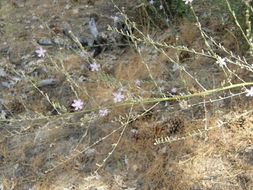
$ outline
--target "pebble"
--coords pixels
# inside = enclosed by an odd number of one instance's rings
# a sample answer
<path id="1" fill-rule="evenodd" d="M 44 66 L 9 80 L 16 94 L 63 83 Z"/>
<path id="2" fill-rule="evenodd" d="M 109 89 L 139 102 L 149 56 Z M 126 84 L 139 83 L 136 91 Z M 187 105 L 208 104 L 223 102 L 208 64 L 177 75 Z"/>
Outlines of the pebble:
<path id="1" fill-rule="evenodd" d="M 36 42 L 40 45 L 47 46 L 51 46 L 55 44 L 51 39 L 40 39 Z"/>
<path id="2" fill-rule="evenodd" d="M 55 79 L 46 79 L 42 80 L 37 83 L 37 87 L 39 88 L 47 86 L 51 86 L 56 85 L 58 81 Z"/>
<path id="3" fill-rule="evenodd" d="M 0 77 L 5 77 L 7 75 L 3 68 L 0 68 Z"/>
<path id="4" fill-rule="evenodd" d="M 7 56 L 9 52 L 10 48 L 9 46 L 5 46 L 7 47 L 2 47 L 4 48 L 0 49 L 0 54 L 4 55 L 2 56 Z"/>
<path id="5" fill-rule="evenodd" d="M 25 6 L 25 1 L 27 0 L 15 0 L 14 2 L 13 0 L 13 5 L 17 8 L 24 8 Z"/>
<path id="6" fill-rule="evenodd" d="M 53 41 L 54 45 L 62 46 L 66 45 L 66 40 L 59 38 L 55 38 L 51 41 Z"/>

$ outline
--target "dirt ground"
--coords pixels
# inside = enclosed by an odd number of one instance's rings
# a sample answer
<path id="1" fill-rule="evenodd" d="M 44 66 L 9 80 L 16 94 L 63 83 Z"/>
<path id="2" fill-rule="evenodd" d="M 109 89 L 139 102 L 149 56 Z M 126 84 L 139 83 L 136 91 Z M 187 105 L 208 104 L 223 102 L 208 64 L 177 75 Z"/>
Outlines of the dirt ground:
<path id="1" fill-rule="evenodd" d="M 146 43 L 133 44 L 131 39 L 124 38 L 117 32 L 108 30 L 108 25 L 113 26 L 115 17 L 121 15 L 122 11 L 139 26 L 144 35 L 148 34 L 155 40 L 172 44 L 182 44 L 198 50 L 205 46 L 194 23 L 181 18 L 174 22 L 176 30 L 163 24 L 159 24 L 159 30 L 145 22 L 152 24 L 143 6 L 148 6 L 146 1 L 130 1 L 76 0 L 0 0 L 0 158 L 0 190 L 42 190 L 46 189 L 59 190 L 157 190 L 253 190 L 253 126 L 252 97 L 247 97 L 243 94 L 232 96 L 242 90 L 240 89 L 219 92 L 211 96 L 157 103 L 122 104 L 116 107 L 113 103 L 113 93 L 120 89 L 128 100 L 168 97 L 201 92 L 201 83 L 207 89 L 217 88 L 228 80 L 233 83 L 239 82 L 237 76 L 246 81 L 252 81 L 252 74 L 235 66 L 230 69 L 237 75 L 231 75 L 215 65 L 215 60 L 206 57 L 194 56 L 188 52 L 168 48 L 164 49 L 165 54 Z M 94 38 L 89 29 L 90 18 L 95 18 L 98 32 L 114 42 L 105 46 L 94 59 L 100 66 L 102 71 L 97 73 L 92 71 L 86 57 L 63 32 L 70 29 L 77 38 L 92 42 Z M 244 51 L 237 40 L 236 31 L 229 31 L 231 23 L 221 25 L 221 21 L 213 18 L 208 19 L 200 18 L 206 30 L 210 33 L 227 48 L 241 57 Z M 71 105 L 74 99 L 84 100 L 84 109 L 76 112 Z M 46 56 L 40 59 L 35 52 L 40 47 L 46 50 Z M 96 46 L 88 45 L 84 49 L 91 55 L 97 51 Z M 187 72 L 178 69 L 170 58 L 178 60 Z M 102 117 L 99 111 L 103 108 L 109 108 L 108 115 Z M 39 45 L 38 40 L 43 40 L 49 43 L 47 46 Z M 52 44 L 50 40 L 59 42 L 64 41 L 64 45 Z M 134 31 L 137 37 L 141 37 L 141 33 Z M 206 4 L 200 5 L 206 8 Z"/>

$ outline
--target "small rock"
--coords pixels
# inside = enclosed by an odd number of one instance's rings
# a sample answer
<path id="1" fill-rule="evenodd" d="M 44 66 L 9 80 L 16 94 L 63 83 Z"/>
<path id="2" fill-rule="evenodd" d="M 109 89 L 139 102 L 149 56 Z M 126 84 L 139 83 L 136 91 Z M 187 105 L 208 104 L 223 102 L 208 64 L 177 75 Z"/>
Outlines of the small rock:
<path id="1" fill-rule="evenodd" d="M 58 38 L 54 38 L 53 41 L 54 44 L 59 46 L 63 46 L 66 45 L 66 41 L 64 39 Z"/>
<path id="2" fill-rule="evenodd" d="M 46 46 L 50 46 L 54 45 L 54 42 L 50 39 L 40 39 L 36 42 L 40 45 Z"/>
<path id="3" fill-rule="evenodd" d="M 56 85 L 58 81 L 55 79 L 46 79 L 42 80 L 37 83 L 37 87 L 39 88 L 47 86 L 51 86 Z"/>
<path id="4" fill-rule="evenodd" d="M 2 47 L 4 48 L 0 49 L 0 54 L 4 55 L 2 56 L 7 56 L 9 52 L 10 49 L 9 46 L 5 46 L 7 47 Z"/>
<path id="5" fill-rule="evenodd" d="M 15 0 L 14 2 L 13 0 L 13 5 L 17 8 L 21 8 L 25 7 L 26 0 Z"/>
<path id="6" fill-rule="evenodd" d="M 0 67 L 0 77 L 5 77 L 7 74 L 2 67 L 1 69 Z"/>
<path id="7" fill-rule="evenodd" d="M 6 88 L 10 88 L 11 86 L 12 85 L 8 82 L 5 81 L 1 83 L 2 86 Z"/>

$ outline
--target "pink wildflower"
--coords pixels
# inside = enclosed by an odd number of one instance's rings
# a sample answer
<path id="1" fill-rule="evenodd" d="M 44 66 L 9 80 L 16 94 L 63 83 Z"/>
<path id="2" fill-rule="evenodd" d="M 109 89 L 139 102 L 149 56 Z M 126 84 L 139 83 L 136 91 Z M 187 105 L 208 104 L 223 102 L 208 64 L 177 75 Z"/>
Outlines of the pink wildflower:
<path id="1" fill-rule="evenodd" d="M 135 85 L 140 86 L 141 85 L 141 81 L 137 79 L 136 81 L 135 79 Z"/>
<path id="2" fill-rule="evenodd" d="M 109 110 L 105 108 L 100 110 L 99 111 L 99 115 L 102 117 L 104 117 L 109 114 Z"/>
<path id="3" fill-rule="evenodd" d="M 113 93 L 114 98 L 114 102 L 117 103 L 123 101 L 123 99 L 126 97 L 121 93 L 123 92 L 120 91 Z"/>
<path id="4" fill-rule="evenodd" d="M 100 67 L 100 65 L 95 62 L 91 64 L 90 65 L 91 71 L 99 71 Z"/>
<path id="5" fill-rule="evenodd" d="M 83 109 L 83 106 L 84 104 L 82 100 L 78 99 L 79 100 L 74 100 L 72 104 L 71 105 L 75 110 L 79 110 Z"/>
<path id="6" fill-rule="evenodd" d="M 41 47 L 38 47 L 40 48 L 35 51 L 37 54 L 37 56 L 41 58 L 41 57 L 45 57 L 45 54 L 46 50 Z"/>
<path id="7" fill-rule="evenodd" d="M 247 92 L 246 96 L 253 96 L 253 87 L 249 88 L 251 89 L 246 89 L 246 94 Z"/>
<path id="8" fill-rule="evenodd" d="M 177 88 L 173 87 L 171 90 L 171 93 L 175 93 L 173 94 L 177 93 Z"/>

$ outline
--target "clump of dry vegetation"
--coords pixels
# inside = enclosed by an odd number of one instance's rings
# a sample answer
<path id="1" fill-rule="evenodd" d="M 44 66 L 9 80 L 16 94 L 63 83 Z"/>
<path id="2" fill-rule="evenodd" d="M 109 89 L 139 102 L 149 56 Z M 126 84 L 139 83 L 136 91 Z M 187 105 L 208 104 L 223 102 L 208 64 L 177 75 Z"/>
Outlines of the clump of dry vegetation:
<path id="1" fill-rule="evenodd" d="M 207 189 L 238 190 L 251 190 L 253 186 L 253 125 L 252 100 L 253 96 L 252 35 L 251 29 L 252 5 L 248 2 L 222 0 L 213 2 L 196 0 L 133 1 L 129 2 L 117 1 L 52 1 L 20 0 L 10 1 L 4 0 L 0 5 L 0 32 L 3 37 L 0 41 L 0 87 L 1 91 L 0 102 L 0 189 L 66 189 L 86 190 L 99 189 L 116 189 L 203 190 Z"/>

